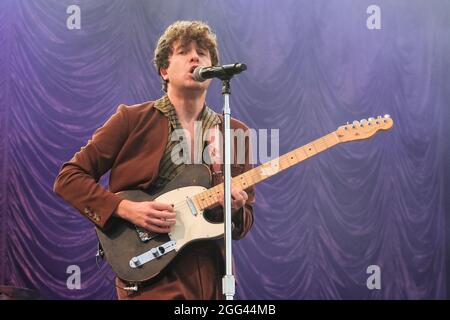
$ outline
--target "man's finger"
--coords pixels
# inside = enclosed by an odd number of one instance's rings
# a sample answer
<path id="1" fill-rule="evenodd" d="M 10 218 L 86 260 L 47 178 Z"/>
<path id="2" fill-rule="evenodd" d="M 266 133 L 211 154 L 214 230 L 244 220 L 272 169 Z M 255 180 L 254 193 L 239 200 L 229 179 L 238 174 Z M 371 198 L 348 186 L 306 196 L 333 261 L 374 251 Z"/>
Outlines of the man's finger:
<path id="1" fill-rule="evenodd" d="M 175 224 L 175 222 L 167 220 L 161 219 L 149 218 L 150 224 L 155 225 L 159 227 L 170 227 Z"/>
<path id="2" fill-rule="evenodd" d="M 173 206 L 170 204 L 163 203 L 157 202 L 150 202 L 150 207 L 153 209 L 162 211 L 166 211 L 173 212 L 174 210 Z"/>
<path id="3" fill-rule="evenodd" d="M 151 216 L 161 219 L 175 219 L 176 217 L 176 213 L 174 212 L 164 211 L 152 210 L 151 214 L 153 215 Z"/>

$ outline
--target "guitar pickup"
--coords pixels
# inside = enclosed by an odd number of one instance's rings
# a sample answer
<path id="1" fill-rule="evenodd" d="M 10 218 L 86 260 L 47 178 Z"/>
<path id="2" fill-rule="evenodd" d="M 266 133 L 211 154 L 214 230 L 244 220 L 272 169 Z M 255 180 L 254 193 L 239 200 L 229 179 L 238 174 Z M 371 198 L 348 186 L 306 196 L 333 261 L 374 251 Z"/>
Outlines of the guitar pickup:
<path id="1" fill-rule="evenodd" d="M 137 268 L 172 251 L 175 250 L 176 246 L 176 242 L 174 241 L 169 241 L 159 246 L 152 248 L 146 252 L 138 256 L 134 257 L 130 260 L 129 264 L 131 268 Z"/>
<path id="2" fill-rule="evenodd" d="M 188 206 L 191 212 L 194 216 L 197 216 L 198 212 L 191 198 L 188 197 L 186 200 Z"/>

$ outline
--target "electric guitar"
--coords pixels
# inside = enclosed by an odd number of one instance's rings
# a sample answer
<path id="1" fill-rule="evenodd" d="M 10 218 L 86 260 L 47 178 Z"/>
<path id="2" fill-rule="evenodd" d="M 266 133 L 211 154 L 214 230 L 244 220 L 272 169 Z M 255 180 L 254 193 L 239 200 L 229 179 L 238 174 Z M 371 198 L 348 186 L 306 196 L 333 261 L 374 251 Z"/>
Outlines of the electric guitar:
<path id="1" fill-rule="evenodd" d="M 213 223 L 205 217 L 204 210 L 219 204 L 220 195 L 223 194 L 223 183 L 211 187 L 211 175 L 209 169 L 206 165 L 188 165 L 175 179 L 170 182 L 161 190 L 154 194 L 148 194 L 139 190 L 131 190 L 118 192 L 123 198 L 133 201 L 155 201 L 174 205 L 174 210 L 176 214 L 176 222 L 170 233 L 164 234 L 153 233 L 115 216 L 111 217 L 105 229 L 96 228 L 97 235 L 104 255 L 118 277 L 132 283 L 138 283 L 150 280 L 157 276 L 184 248 L 194 241 L 221 238 L 224 233 L 224 223 Z M 365 119 L 341 126 L 337 130 L 279 157 L 232 178 L 232 184 L 238 186 L 244 190 L 282 171 L 338 144 L 351 141 L 368 139 L 381 130 L 389 130 L 393 125 L 393 120 L 387 115 L 383 117 Z"/>

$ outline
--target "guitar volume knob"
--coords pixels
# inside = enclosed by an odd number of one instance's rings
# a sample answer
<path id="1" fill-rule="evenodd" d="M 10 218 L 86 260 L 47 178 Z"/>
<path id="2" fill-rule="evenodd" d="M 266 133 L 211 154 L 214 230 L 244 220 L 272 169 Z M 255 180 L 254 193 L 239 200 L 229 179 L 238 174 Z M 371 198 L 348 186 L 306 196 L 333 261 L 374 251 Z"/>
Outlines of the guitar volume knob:
<path id="1" fill-rule="evenodd" d="M 139 267 L 140 266 L 140 262 L 139 258 L 135 257 L 134 256 L 131 260 L 132 264 L 134 264 L 135 267 Z"/>
<path id="2" fill-rule="evenodd" d="M 158 250 L 156 248 L 152 248 L 150 251 L 150 252 L 154 257 L 158 257 L 160 255 Z"/>

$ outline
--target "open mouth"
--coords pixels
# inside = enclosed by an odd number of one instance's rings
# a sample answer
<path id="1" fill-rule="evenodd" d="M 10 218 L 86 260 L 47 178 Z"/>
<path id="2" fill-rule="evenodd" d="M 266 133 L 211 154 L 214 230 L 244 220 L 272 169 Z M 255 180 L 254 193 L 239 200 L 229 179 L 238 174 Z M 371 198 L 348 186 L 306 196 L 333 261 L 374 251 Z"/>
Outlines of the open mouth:
<path id="1" fill-rule="evenodd" d="M 191 75 L 194 71 L 195 69 L 196 68 L 199 66 L 195 65 L 191 67 L 190 71 Z"/>

